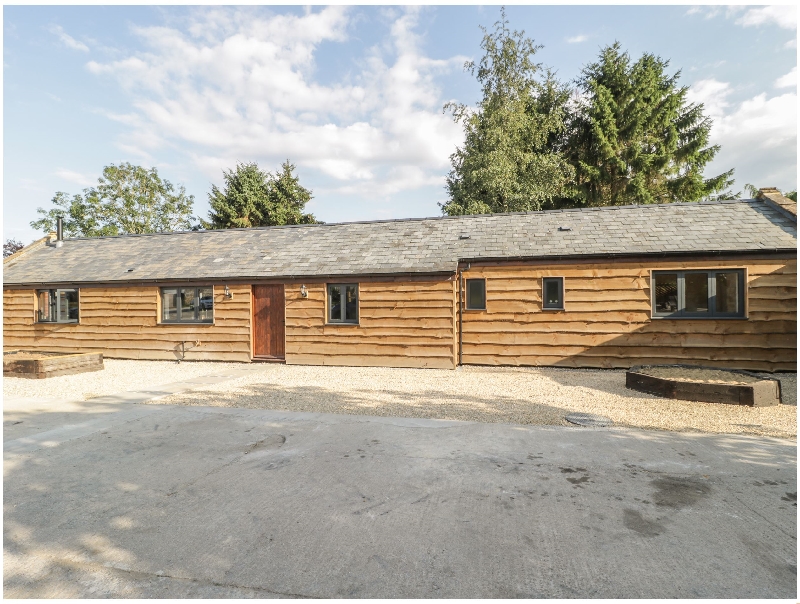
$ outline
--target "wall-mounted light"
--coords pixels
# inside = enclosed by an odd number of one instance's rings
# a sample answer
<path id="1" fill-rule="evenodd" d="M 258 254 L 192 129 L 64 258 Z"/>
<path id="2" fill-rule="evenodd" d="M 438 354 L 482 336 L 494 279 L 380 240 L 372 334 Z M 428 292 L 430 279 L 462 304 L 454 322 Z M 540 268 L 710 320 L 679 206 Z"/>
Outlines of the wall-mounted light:
<path id="1" fill-rule="evenodd" d="M 228 286 L 226 285 L 225 284 L 224 291 L 224 297 L 227 299 L 232 299 L 233 295 Z"/>
<path id="2" fill-rule="evenodd" d="M 303 285 L 301 285 L 300 292 L 302 298 L 307 298 L 308 296 L 308 292 L 306 287 L 303 283 Z"/>

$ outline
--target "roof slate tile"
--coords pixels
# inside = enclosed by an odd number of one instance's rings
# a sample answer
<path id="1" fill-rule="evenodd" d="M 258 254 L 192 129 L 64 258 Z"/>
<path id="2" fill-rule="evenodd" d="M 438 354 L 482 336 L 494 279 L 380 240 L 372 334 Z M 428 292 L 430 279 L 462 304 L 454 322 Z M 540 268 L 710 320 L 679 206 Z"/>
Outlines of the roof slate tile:
<path id="1" fill-rule="evenodd" d="M 113 282 L 191 279 L 232 279 L 410 273 L 455 272 L 459 260 L 618 254 L 730 252 L 770 249 L 797 249 L 796 222 L 761 200 L 736 200 L 723 202 L 638 206 L 438 218 L 171 233 L 66 240 L 61 248 L 43 246 L 4 264 L 4 284 Z M 571 226 L 571 231 L 558 231 L 561 226 Z M 459 239 L 466 232 L 470 239 Z"/>

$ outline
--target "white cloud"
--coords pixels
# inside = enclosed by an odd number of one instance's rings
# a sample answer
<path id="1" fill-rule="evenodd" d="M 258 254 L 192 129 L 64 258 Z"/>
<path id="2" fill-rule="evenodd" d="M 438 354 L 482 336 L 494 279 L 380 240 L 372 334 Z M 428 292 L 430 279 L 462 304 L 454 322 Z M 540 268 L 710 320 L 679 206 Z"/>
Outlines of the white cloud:
<path id="1" fill-rule="evenodd" d="M 724 117 L 726 109 L 729 105 L 727 98 L 731 91 L 731 87 L 729 83 L 725 82 L 721 82 L 712 78 L 698 81 L 691 86 L 687 93 L 687 101 L 691 103 L 704 103 L 704 113 L 715 120 Z"/>
<path id="2" fill-rule="evenodd" d="M 62 168 L 56 169 L 55 175 L 69 182 L 77 184 L 84 187 L 88 187 L 95 184 L 95 180 L 77 172 Z"/>
<path id="3" fill-rule="evenodd" d="M 61 26 L 53 25 L 47 29 L 59 38 L 60 41 L 68 48 L 85 52 L 89 52 L 89 47 L 85 44 L 75 39 L 66 33 Z"/>
<path id="4" fill-rule="evenodd" d="M 721 7 L 717 6 L 709 7 L 694 6 L 685 12 L 688 15 L 702 15 L 706 19 L 712 19 L 721 13 Z"/>
<path id="5" fill-rule="evenodd" d="M 797 7 L 794 5 L 774 5 L 748 9 L 743 16 L 737 19 L 736 23 L 745 27 L 758 26 L 766 24 L 774 24 L 785 29 L 797 29 Z"/>
<path id="6" fill-rule="evenodd" d="M 412 189 L 431 183 L 434 174 L 441 184 L 450 153 L 461 140 L 461 130 L 441 109 L 443 102 L 436 76 L 460 68 L 466 57 L 438 60 L 423 56 L 415 30 L 422 9 L 412 8 L 395 16 L 385 43 L 372 49 L 357 64 L 353 74 L 339 81 L 322 84 L 317 76 L 315 56 L 321 44 L 346 41 L 350 16 L 347 8 L 335 6 L 297 16 L 283 15 L 262 16 L 250 9 L 200 9 L 184 25 L 134 28 L 148 49 L 108 63 L 88 62 L 90 72 L 115 78 L 131 96 L 135 110 L 128 114 L 107 115 L 131 128 L 120 144 L 143 155 L 171 145 L 186 149 L 193 162 L 212 178 L 220 178 L 222 168 L 232 167 L 236 161 L 261 161 L 269 170 L 285 159 L 338 180 L 355 193 L 366 195 Z"/>
<path id="7" fill-rule="evenodd" d="M 698 14 L 703 16 L 707 21 L 722 14 L 724 14 L 726 18 L 730 18 L 741 12 L 745 8 L 741 6 L 692 6 L 685 14 L 688 16 Z"/>
<path id="8" fill-rule="evenodd" d="M 795 65 L 792 70 L 783 76 L 782 76 L 775 81 L 775 88 L 796 88 L 797 84 L 797 68 Z"/>
<path id="9" fill-rule="evenodd" d="M 580 43 L 584 42 L 588 40 L 588 36 L 586 35 L 581 34 L 575 36 L 566 38 L 566 42 L 570 44 L 579 43 Z"/>
<path id="10" fill-rule="evenodd" d="M 739 187 L 748 182 L 761 186 L 775 186 L 791 188 L 796 186 L 797 140 L 797 93 L 793 91 L 771 97 L 763 93 L 740 102 L 730 102 L 729 97 L 735 92 L 729 83 L 709 79 L 700 81 L 692 85 L 687 97 L 690 102 L 704 102 L 706 114 L 713 119 L 710 142 L 721 145 L 721 151 L 706 170 L 708 176 L 736 167 L 735 178 Z"/>

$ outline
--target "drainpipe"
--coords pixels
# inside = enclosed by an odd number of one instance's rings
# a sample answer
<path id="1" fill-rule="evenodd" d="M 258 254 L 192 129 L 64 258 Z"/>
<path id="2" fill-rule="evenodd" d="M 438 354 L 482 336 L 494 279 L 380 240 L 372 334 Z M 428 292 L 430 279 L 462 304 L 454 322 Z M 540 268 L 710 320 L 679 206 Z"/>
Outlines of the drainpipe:
<path id="1" fill-rule="evenodd" d="M 459 317 L 458 350 L 458 364 L 460 367 L 463 363 L 463 308 L 464 304 L 463 295 L 463 270 L 470 270 L 470 264 L 467 264 L 465 268 L 459 267 L 458 275 L 459 285 Z"/>

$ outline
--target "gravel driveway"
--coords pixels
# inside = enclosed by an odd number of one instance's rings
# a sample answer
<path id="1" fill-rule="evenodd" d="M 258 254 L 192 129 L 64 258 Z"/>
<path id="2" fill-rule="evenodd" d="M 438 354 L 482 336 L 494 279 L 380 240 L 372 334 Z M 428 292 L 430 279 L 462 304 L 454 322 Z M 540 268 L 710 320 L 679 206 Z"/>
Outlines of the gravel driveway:
<path id="1" fill-rule="evenodd" d="M 244 377 L 163 398 L 155 403 L 423 418 L 544 425 L 568 425 L 563 418 L 569 412 L 585 412 L 607 416 L 619 426 L 661 430 L 748 434 L 797 438 L 796 399 L 797 387 L 796 374 L 775 374 L 782 380 L 784 404 L 776 407 L 754 408 L 664 399 L 625 389 L 625 370 L 589 370 L 546 368 L 495 368 L 467 366 L 454 370 L 304 366 L 258 364 Z M 243 368 L 243 364 L 135 361 L 107 360 L 105 371 L 39 380 L 4 378 L 4 395 L 21 397 L 86 398 L 178 381 L 233 368 Z"/>
<path id="2" fill-rule="evenodd" d="M 239 363 L 213 363 L 203 362 L 197 363 L 166 361 L 143 361 L 104 359 L 104 369 L 100 371 L 53 377 L 45 379 L 3 378 L 3 393 L 5 397 L 36 398 L 54 398 L 68 400 L 82 400 L 140 389 L 144 387 L 154 387 L 232 369 L 239 369 L 246 365 Z"/>

